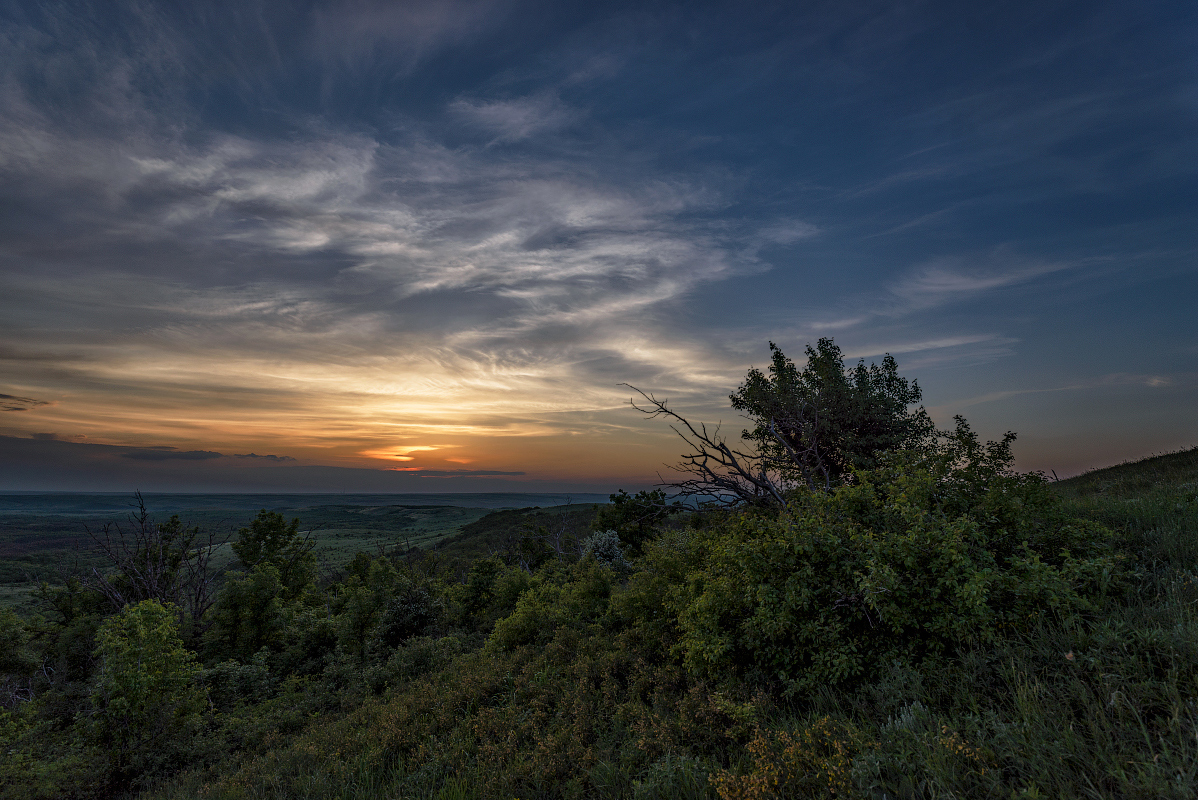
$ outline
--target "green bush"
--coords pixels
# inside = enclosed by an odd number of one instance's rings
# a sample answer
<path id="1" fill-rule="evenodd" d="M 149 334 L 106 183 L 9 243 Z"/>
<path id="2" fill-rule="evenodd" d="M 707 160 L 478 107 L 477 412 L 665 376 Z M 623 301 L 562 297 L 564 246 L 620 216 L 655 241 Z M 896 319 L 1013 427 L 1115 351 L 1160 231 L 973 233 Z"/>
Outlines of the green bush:
<path id="1" fill-rule="evenodd" d="M 177 609 L 149 599 L 125 608 L 120 614 L 106 620 L 97 633 L 97 656 L 101 664 L 92 695 L 94 711 L 91 727 L 92 738 L 108 752 L 111 767 L 118 780 L 128 780 L 136 784 L 172 771 L 189 758 L 191 742 L 202 729 L 202 714 L 208 702 L 198 682 L 201 670 L 194 653 L 185 649 L 179 634 Z"/>
<path id="2" fill-rule="evenodd" d="M 537 573 L 530 588 L 520 595 L 511 614 L 498 621 L 488 641 L 490 651 L 507 650 L 526 644 L 544 644 L 553 639 L 558 628 L 563 626 L 583 628 L 600 620 L 608 611 L 610 598 L 617 576 L 611 569 L 589 559 L 565 570 L 559 565 L 549 565 Z"/>
<path id="3" fill-rule="evenodd" d="M 694 534 L 702 562 L 674 592 L 672 603 L 682 631 L 680 647 L 689 669 L 710 677 L 755 676 L 792 694 L 860 680 L 878 663 L 939 655 L 964 642 L 988 643 L 1048 613 L 1066 617 L 1093 611 L 1093 600 L 1118 580 L 1119 563 L 1106 552 L 1113 534 L 1097 525 L 1065 519 L 1039 476 L 1017 476 L 1005 470 L 1009 454 L 1001 444 L 979 450 L 959 447 L 929 456 L 894 455 L 879 469 L 855 472 L 853 482 L 829 493 L 801 491 L 793 495 L 785 511 L 742 514 Z"/>
<path id="4" fill-rule="evenodd" d="M 249 662 L 263 647 L 274 649 L 283 646 L 283 614 L 285 589 L 276 566 L 270 563 L 263 563 L 254 567 L 248 575 L 233 572 L 218 594 L 208 618 L 210 627 L 203 636 L 204 648 L 212 660 L 235 659 L 243 663 Z"/>

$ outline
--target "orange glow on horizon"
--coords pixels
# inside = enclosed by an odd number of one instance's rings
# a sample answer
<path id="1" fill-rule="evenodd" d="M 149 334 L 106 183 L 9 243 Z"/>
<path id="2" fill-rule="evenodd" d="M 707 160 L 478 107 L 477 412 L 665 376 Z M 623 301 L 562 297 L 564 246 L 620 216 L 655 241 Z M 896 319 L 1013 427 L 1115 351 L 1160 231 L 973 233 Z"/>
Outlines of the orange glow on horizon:
<path id="1" fill-rule="evenodd" d="M 430 446 L 419 445 L 415 446 L 397 446 L 386 448 L 379 448 L 359 451 L 359 455 L 374 459 L 405 462 L 415 460 L 414 456 L 408 454 L 416 452 L 429 452 L 443 449 L 446 445 Z"/>

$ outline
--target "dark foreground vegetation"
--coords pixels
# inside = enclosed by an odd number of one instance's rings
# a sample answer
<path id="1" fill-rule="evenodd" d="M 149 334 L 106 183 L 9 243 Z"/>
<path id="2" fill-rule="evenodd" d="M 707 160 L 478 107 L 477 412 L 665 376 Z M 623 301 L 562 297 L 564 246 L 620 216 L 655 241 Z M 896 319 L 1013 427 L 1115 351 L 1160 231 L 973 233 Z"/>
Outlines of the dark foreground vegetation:
<path id="1" fill-rule="evenodd" d="M 723 493 L 700 468 L 686 479 L 699 495 L 721 501 L 702 511 L 666 503 L 664 492 L 614 495 L 612 505 L 495 514 L 474 523 L 446 550 L 416 556 L 360 552 L 337 576 L 318 579 L 309 545 L 294 522 L 264 511 L 235 540 L 240 570 L 202 592 L 195 535 L 175 521 L 140 528 L 143 540 L 103 579 L 47 592 L 43 613 L 27 622 L 7 613 L 0 621 L 0 661 L 6 709 L 0 719 L 0 793 L 5 797 L 417 798 L 1196 797 L 1198 787 L 1198 448 L 1056 482 L 1011 471 L 1010 441 L 980 443 L 964 422 L 937 434 L 909 407 L 919 388 L 899 382 L 892 366 L 844 371 L 824 342 L 801 373 L 782 357 L 768 375 L 753 373 L 733 398 L 755 423 L 742 453 L 693 425 L 694 456 L 731 457 Z M 861 401 L 884 394 L 894 400 L 882 413 Z M 865 424 L 843 423 L 856 406 Z"/>

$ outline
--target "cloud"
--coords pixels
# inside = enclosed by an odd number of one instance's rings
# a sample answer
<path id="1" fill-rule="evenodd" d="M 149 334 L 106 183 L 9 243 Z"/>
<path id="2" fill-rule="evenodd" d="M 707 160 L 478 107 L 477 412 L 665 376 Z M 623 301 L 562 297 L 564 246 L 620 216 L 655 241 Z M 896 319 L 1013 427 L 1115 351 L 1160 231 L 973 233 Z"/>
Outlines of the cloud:
<path id="1" fill-rule="evenodd" d="M 431 446 L 425 445 L 412 445 L 410 446 L 394 446 L 360 451 L 359 454 L 368 458 L 406 462 L 416 459 L 410 454 L 417 452 L 429 452 L 443 449 L 446 445 Z"/>
<path id="2" fill-rule="evenodd" d="M 470 470 L 434 470 L 415 468 L 396 467 L 383 470 L 391 472 L 401 472 L 418 477 L 451 478 L 497 476 L 521 476 L 527 473 L 522 471 Z"/>
<path id="3" fill-rule="evenodd" d="M 757 239 L 764 243 L 787 245 L 816 236 L 820 232 L 818 227 L 798 219 L 766 225 L 756 235 Z"/>
<path id="4" fill-rule="evenodd" d="M 317 51 L 328 64 L 362 70 L 394 63 L 404 72 L 410 72 L 421 62 L 449 45 L 459 45 L 479 35 L 505 10 L 505 4 L 492 0 L 409 0 L 402 3 L 347 0 L 313 11 L 313 28 Z"/>
<path id="5" fill-rule="evenodd" d="M 799 343 L 832 330 L 846 350 L 887 340 L 922 364 L 955 363 L 1008 351 L 1015 338 L 1012 289 L 1031 295 L 1105 251 L 1067 229 L 1075 223 L 1120 240 L 1119 220 L 1152 217 L 1189 231 L 1177 190 L 1192 173 L 1187 122 L 1158 90 L 1127 104 L 1138 75 L 1168 64 L 1153 62 L 1084 80 L 1064 71 L 1081 53 L 1076 42 L 1029 62 L 1056 34 L 1024 22 L 1022 9 L 995 15 L 980 53 L 950 29 L 976 17 L 878 5 L 744 13 L 730 5 L 694 13 L 682 38 L 672 12 L 550 9 L 530 27 L 527 7 L 507 1 L 322 2 L 299 14 L 265 5 L 239 19 L 128 2 L 97 18 L 64 6 L 29 5 L 21 20 L 0 25 L 0 312 L 0 352 L 10 391 L 56 399 L 55 405 L 9 396 L 3 402 L 10 425 L 85 432 L 93 441 L 175 443 L 177 455 L 112 457 L 111 461 L 183 469 L 193 453 L 234 453 L 229 469 L 294 468 L 250 448 L 361 463 L 358 453 L 399 441 L 465 442 L 468 438 L 629 436 L 615 416 L 622 381 L 721 406 L 752 354 L 781 329 Z M 1135 26 L 1108 25 L 1098 61 L 1147 39 Z M 950 312 L 982 297 L 995 303 L 967 320 Z M 390 449 L 393 460 L 444 465 L 427 456 Z M 474 464 L 507 465 L 491 452 Z M 1186 245 L 1176 232 L 1161 248 Z"/>
<path id="6" fill-rule="evenodd" d="M 120 453 L 120 457 L 142 461 L 164 461 L 168 460 L 199 461 L 221 458 L 222 454 L 218 452 L 201 450 L 181 451 L 171 447 L 155 447 L 153 448 L 140 448 L 130 449 Z"/>
<path id="7" fill-rule="evenodd" d="M 976 258 L 950 257 L 933 260 L 914 269 L 890 287 L 890 293 L 897 301 L 894 310 L 903 313 L 928 309 L 1006 287 L 1031 282 L 1041 277 L 1079 266 L 1077 262 L 1050 261 L 1015 256 L 1002 247 Z"/>
<path id="8" fill-rule="evenodd" d="M 321 492 L 376 493 L 417 492 L 508 492 L 553 491 L 611 493 L 615 488 L 610 481 L 593 482 L 567 479 L 544 480 L 498 470 L 463 471 L 429 470 L 429 474 L 334 466 L 309 466 L 258 461 L 240 462 L 229 459 L 180 460 L 166 463 L 122 458 L 120 446 L 33 439 L 0 435 L 0 484 L 11 490 L 34 491 L 130 492 L 136 489 L 149 492 Z"/>
<path id="9" fill-rule="evenodd" d="M 9 66 L 5 107 L 19 112 L 0 122 L 1 198 L 30 211 L 2 232 L 0 286 L 0 334 L 16 352 L 37 354 L 41 362 L 21 362 L 31 386 L 73 386 L 73 407 L 106 408 L 108 419 L 127 418 L 161 441 L 175 430 L 171 409 L 219 406 L 221 395 L 239 397 L 238 408 L 187 417 L 197 442 L 231 423 L 246 429 L 292 419 L 322 420 L 307 435 L 313 442 L 360 423 L 376 442 L 387 418 L 422 422 L 422 431 L 476 430 L 498 436 L 561 431 L 562 412 L 612 407 L 617 382 L 645 378 L 690 392 L 722 388 L 731 359 L 695 343 L 680 303 L 703 286 L 767 269 L 755 251 L 765 244 L 793 244 L 816 230 L 795 217 L 726 224 L 727 172 L 661 168 L 659 142 L 633 142 L 595 150 L 594 136 L 608 136 L 589 114 L 565 101 L 553 86 L 501 97 L 494 84 L 455 93 L 437 107 L 495 142 L 552 145 L 549 155 L 447 141 L 439 118 L 403 117 L 391 128 L 339 124 L 334 116 L 288 116 L 285 136 L 238 126 L 233 134 L 169 105 L 159 114 L 153 97 L 121 81 L 142 57 L 97 41 L 61 41 L 60 50 L 99 53 L 92 80 L 76 99 L 81 106 L 65 116 L 24 78 L 43 69 L 33 50 Z M 335 70 L 377 70 L 384 61 L 407 71 L 442 48 L 477 37 L 506 11 L 494 3 L 343 4 L 314 11 L 315 48 Z M 197 54 L 165 24 L 152 21 L 161 75 Z M 126 121 L 119 131 L 89 122 L 98 112 L 87 97 Z M 251 445 L 220 439 L 225 453 Z"/>
<path id="10" fill-rule="evenodd" d="M 298 459 L 289 456 L 285 456 L 270 454 L 261 454 L 249 453 L 247 454 L 234 454 L 234 458 L 242 459 L 261 460 L 265 460 L 273 462 L 294 462 Z"/>
<path id="11" fill-rule="evenodd" d="M 580 114 L 565 105 L 557 96 L 551 93 L 543 93 L 538 95 L 504 100 L 487 100 L 457 99 L 449 105 L 450 110 L 462 119 L 495 135 L 495 142 L 510 143 L 529 138 L 539 133 L 557 131 L 574 121 Z"/>
<path id="12" fill-rule="evenodd" d="M 31 398 L 21 397 L 5 394 L 0 394 L 0 411 L 9 411 L 16 412 L 23 411 L 42 406 L 50 405 L 48 401 L 43 401 Z"/>
<path id="13" fill-rule="evenodd" d="M 1001 390 L 953 401 L 951 408 L 958 409 L 1003 400 L 1012 397 L 1023 395 L 1078 391 L 1091 392 L 1102 389 L 1124 387 L 1144 387 L 1150 389 L 1162 389 L 1172 387 L 1190 387 L 1198 385 L 1198 373 L 1152 374 L 1126 373 L 1111 373 L 1098 376 L 1088 380 L 1056 386 Z M 950 408 L 944 405 L 933 410 L 945 412 Z"/>
<path id="14" fill-rule="evenodd" d="M 729 231 L 703 219 L 721 204 L 719 190 L 688 177 L 666 175 L 631 183 L 618 170 L 603 178 L 558 162 L 508 163 L 468 149 L 456 152 L 416 134 L 392 143 L 315 127 L 296 142 L 254 141 L 222 135 L 197 145 L 122 145 L 85 142 L 93 157 L 121 173 L 80 222 L 80 232 L 46 253 L 43 240 L 27 243 L 20 256 L 43 269 L 16 269 L 0 279 L 14 349 L 72 356 L 48 367 L 26 366 L 29 374 L 70 373 L 71 381 L 132 397 L 176 397 L 181 403 L 232 391 L 278 405 L 287 394 L 299 405 L 308 386 L 333 403 L 338 394 L 400 394 L 413 398 L 406 411 L 436 426 L 438 416 L 474 417 L 480 404 L 499 414 L 536 407 L 590 408 L 611 403 L 614 384 L 646 372 L 675 375 L 669 384 L 689 383 L 699 376 L 674 351 L 688 333 L 670 324 L 670 305 L 702 285 L 763 269 L 746 248 L 757 233 Z M 53 129 L 45 132 L 50 151 L 22 172 L 47 177 L 65 187 L 87 182 L 68 154 L 79 140 Z M 808 234 L 797 221 L 762 234 L 775 243 Z M 614 358 L 627 364 L 621 375 L 591 375 L 587 367 Z M 56 331 L 52 337 L 28 332 L 48 325 Z M 431 401 L 434 395 L 455 397 L 456 405 Z M 62 264 L 88 265 L 63 274 Z M 111 319 L 137 320 L 131 325 L 111 325 Z"/>

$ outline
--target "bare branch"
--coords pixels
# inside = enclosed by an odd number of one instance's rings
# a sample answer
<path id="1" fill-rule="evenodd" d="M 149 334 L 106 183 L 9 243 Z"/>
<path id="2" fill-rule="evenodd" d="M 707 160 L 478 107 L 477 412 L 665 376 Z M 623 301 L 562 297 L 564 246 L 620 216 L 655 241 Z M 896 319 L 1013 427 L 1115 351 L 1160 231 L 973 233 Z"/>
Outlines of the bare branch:
<path id="1" fill-rule="evenodd" d="M 140 491 L 136 496 L 136 511 L 130 515 L 130 524 L 127 529 L 118 524 L 107 524 L 97 532 L 84 527 L 95 547 L 109 563 L 109 570 L 93 568 L 86 582 L 116 609 L 149 599 L 174 604 L 193 626 L 199 626 L 203 615 L 214 602 L 217 576 L 211 565 L 212 553 L 226 541 L 209 532 L 205 543 L 196 542 L 199 528 L 189 529 L 174 517 L 166 526 L 153 522 Z"/>
<path id="2" fill-rule="evenodd" d="M 757 452 L 748 452 L 731 447 L 720 434 L 718 425 L 713 431 L 704 423 L 694 424 L 668 407 L 668 402 L 628 384 L 624 384 L 644 398 L 641 404 L 632 398 L 630 405 L 650 418 L 666 417 L 675 421 L 670 427 L 691 449 L 673 469 L 691 477 L 664 484 L 675 488 L 681 496 L 707 498 L 713 503 L 723 506 L 763 502 L 786 506 L 785 493 L 792 487 L 782 472 L 772 466 Z"/>

